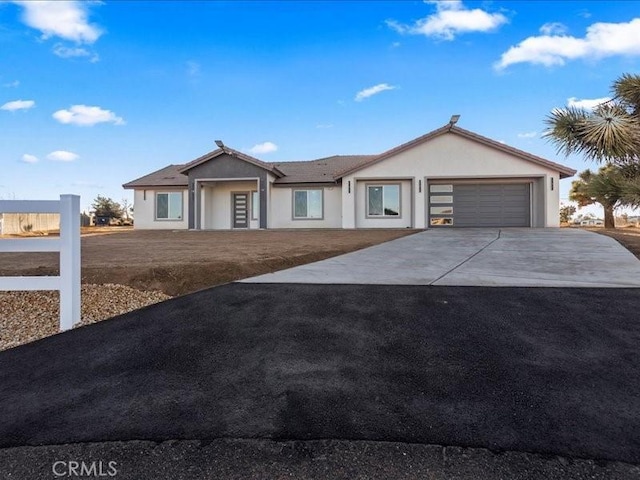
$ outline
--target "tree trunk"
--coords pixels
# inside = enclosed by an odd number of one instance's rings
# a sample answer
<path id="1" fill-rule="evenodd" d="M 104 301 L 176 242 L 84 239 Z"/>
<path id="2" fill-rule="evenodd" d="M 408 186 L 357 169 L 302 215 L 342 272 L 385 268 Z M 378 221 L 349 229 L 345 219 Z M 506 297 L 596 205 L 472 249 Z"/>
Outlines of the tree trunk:
<path id="1" fill-rule="evenodd" d="M 614 208 L 613 206 L 604 206 L 604 227 L 606 228 L 615 229 L 615 225 Z"/>

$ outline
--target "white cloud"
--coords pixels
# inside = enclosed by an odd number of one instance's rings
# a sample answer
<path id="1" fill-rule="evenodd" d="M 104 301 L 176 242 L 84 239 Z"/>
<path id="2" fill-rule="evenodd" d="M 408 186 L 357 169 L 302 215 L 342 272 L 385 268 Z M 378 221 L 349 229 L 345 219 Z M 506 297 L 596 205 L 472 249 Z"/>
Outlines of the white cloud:
<path id="1" fill-rule="evenodd" d="M 529 131 L 531 132 L 526 132 L 518 133 L 517 136 L 518 138 L 522 138 L 529 139 L 534 138 L 537 136 L 537 132 L 535 131 Z"/>
<path id="2" fill-rule="evenodd" d="M 72 162 L 78 159 L 80 156 L 72 152 L 59 150 L 52 152 L 47 155 L 47 159 L 55 161 L 64 162 Z"/>
<path id="3" fill-rule="evenodd" d="M 599 105 L 606 102 L 610 101 L 612 99 L 609 97 L 605 97 L 593 99 L 578 99 L 575 97 L 570 97 L 567 101 L 567 107 L 579 108 L 587 110 L 592 110 Z"/>
<path id="4" fill-rule="evenodd" d="M 56 44 L 53 48 L 53 53 L 58 56 L 62 58 L 86 57 L 90 57 L 90 61 L 93 63 L 99 61 L 99 57 L 97 54 L 82 47 L 68 47 L 61 44 Z"/>
<path id="5" fill-rule="evenodd" d="M 67 109 L 58 110 L 51 116 L 62 124 L 71 124 L 81 126 L 92 126 L 99 123 L 112 123 L 116 125 L 124 125 L 125 121 L 122 117 L 118 117 L 115 113 L 97 106 L 78 105 L 74 105 Z"/>
<path id="6" fill-rule="evenodd" d="M 88 2 L 56 0 L 47 0 L 39 1 L 21 0 L 14 2 L 23 7 L 23 22 L 30 27 L 40 31 L 44 39 L 57 37 L 79 43 L 92 44 L 104 33 L 98 25 L 89 23 Z"/>
<path id="7" fill-rule="evenodd" d="M 11 111 L 26 110 L 35 107 L 35 101 L 31 100 L 17 100 L 15 101 L 11 101 L 6 103 L 0 107 L 0 110 Z"/>
<path id="8" fill-rule="evenodd" d="M 567 60 L 573 60 L 581 58 L 592 58 L 596 59 L 619 55 L 625 55 L 629 56 L 640 55 L 640 18 L 636 18 L 626 23 L 595 23 L 588 27 L 584 39 L 566 35 L 545 35 L 529 37 L 506 51 L 495 65 L 496 69 L 501 70 L 512 64 L 521 63 L 541 64 L 545 66 L 564 65 Z"/>
<path id="9" fill-rule="evenodd" d="M 15 88 L 19 86 L 20 85 L 20 81 L 19 80 L 15 80 L 15 81 L 4 83 L 2 86 L 6 88 Z"/>
<path id="10" fill-rule="evenodd" d="M 375 95 L 387 90 L 393 90 L 397 88 L 396 86 L 392 86 L 386 83 L 382 83 L 362 90 L 357 93 L 354 100 L 359 102 L 374 95 Z"/>
<path id="11" fill-rule="evenodd" d="M 387 20 L 387 25 L 401 34 L 423 35 L 446 40 L 453 40 L 457 35 L 472 32 L 488 32 L 493 31 L 509 21 L 502 13 L 490 13 L 479 8 L 467 9 L 460 0 L 436 1 L 427 0 L 427 3 L 436 4 L 436 13 L 419 20 L 412 25 L 402 24 L 394 20 Z"/>
<path id="12" fill-rule="evenodd" d="M 274 152 L 278 150 L 277 145 L 271 142 L 267 141 L 259 144 L 254 145 L 249 151 L 250 153 L 255 154 L 266 154 Z"/>
<path id="13" fill-rule="evenodd" d="M 186 62 L 187 70 L 187 75 L 190 77 L 196 77 L 200 75 L 201 68 L 200 64 L 194 61 L 188 61 Z"/>
<path id="14" fill-rule="evenodd" d="M 543 35 L 562 35 L 567 33 L 568 29 L 565 25 L 559 22 L 550 22 L 542 25 L 539 30 Z"/>
<path id="15" fill-rule="evenodd" d="M 33 164 L 38 162 L 39 160 L 36 156 L 29 154 L 24 154 L 22 157 L 22 161 L 26 163 Z"/>
<path id="16" fill-rule="evenodd" d="M 578 12 L 578 16 L 579 16 L 586 19 L 586 18 L 590 18 L 592 15 L 588 10 L 584 9 Z"/>

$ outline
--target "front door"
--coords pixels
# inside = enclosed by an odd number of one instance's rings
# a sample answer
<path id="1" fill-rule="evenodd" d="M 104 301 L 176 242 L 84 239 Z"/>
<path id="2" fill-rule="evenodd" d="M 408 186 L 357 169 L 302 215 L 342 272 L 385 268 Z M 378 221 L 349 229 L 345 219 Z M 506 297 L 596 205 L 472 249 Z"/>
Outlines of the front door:
<path id="1" fill-rule="evenodd" d="M 232 193 L 232 224 L 234 229 L 245 229 L 249 227 L 248 220 L 248 193 Z"/>

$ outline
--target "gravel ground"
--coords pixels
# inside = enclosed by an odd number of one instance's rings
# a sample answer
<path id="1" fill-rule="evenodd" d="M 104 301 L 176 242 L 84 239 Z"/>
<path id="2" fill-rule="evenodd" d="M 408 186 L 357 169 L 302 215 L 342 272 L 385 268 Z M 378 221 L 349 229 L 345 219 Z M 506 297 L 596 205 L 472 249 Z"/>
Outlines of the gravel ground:
<path id="1" fill-rule="evenodd" d="M 54 291 L 23 291 L 18 292 L 0 292 L 0 350 L 4 350 L 58 333 L 59 321 L 59 293 Z M 99 285 L 85 284 L 82 288 L 81 322 L 78 326 L 90 324 L 144 307 L 148 305 L 166 300 L 172 297 L 161 292 L 153 291 L 140 291 L 124 285 L 110 284 Z"/>
<path id="2" fill-rule="evenodd" d="M 485 449 L 397 443 L 335 440 L 291 441 L 217 439 L 210 442 L 192 441 L 169 441 L 158 443 L 141 441 L 77 444 L 0 449 L 0 478 L 15 480 L 48 480 L 56 478 L 77 478 L 68 472 L 70 461 L 98 470 L 102 465 L 104 477 L 119 480 L 156 480 L 160 479 L 183 480 L 203 479 L 218 480 L 282 480 L 286 479 L 309 480 L 387 480 L 392 479 L 417 480 L 639 480 L 640 469 L 637 465 L 516 452 L 495 453 Z"/>

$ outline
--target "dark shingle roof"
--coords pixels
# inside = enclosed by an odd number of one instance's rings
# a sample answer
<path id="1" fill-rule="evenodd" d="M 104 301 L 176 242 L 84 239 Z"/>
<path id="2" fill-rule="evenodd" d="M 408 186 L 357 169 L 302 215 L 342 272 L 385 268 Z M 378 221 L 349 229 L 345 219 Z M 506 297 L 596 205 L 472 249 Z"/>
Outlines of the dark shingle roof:
<path id="1" fill-rule="evenodd" d="M 344 176 L 355 172 L 362 168 L 372 165 L 443 134 L 450 133 L 458 135 L 539 165 L 556 170 L 560 173 L 560 178 L 564 178 L 574 175 L 576 171 L 571 168 L 503 144 L 461 128 L 450 125 L 445 126 L 377 155 L 339 155 L 308 161 L 280 162 L 265 162 L 225 146 L 225 150 L 233 156 L 268 170 L 276 176 L 275 184 L 330 183 L 336 182 Z M 186 172 L 190 169 L 214 158 L 226 152 L 220 149 L 208 153 L 186 164 L 169 166 L 133 181 L 123 185 L 124 188 L 132 188 L 162 186 L 188 186 Z"/>
<path id="2" fill-rule="evenodd" d="M 276 179 L 274 183 L 279 184 L 311 183 L 334 182 L 336 174 L 340 171 L 351 168 L 375 157 L 375 155 L 338 155 L 310 161 L 280 162 L 272 164 L 286 176 Z"/>
<path id="3" fill-rule="evenodd" d="M 159 186 L 171 186 L 184 187 L 188 186 L 188 177 L 178 172 L 184 167 L 183 163 L 178 165 L 171 165 L 134 180 L 123 185 L 123 188 L 156 187 Z"/>

